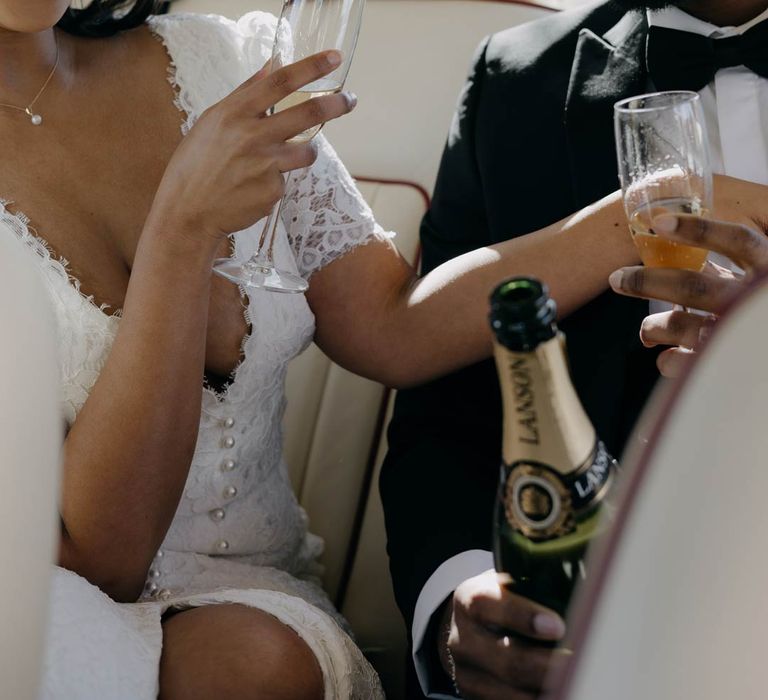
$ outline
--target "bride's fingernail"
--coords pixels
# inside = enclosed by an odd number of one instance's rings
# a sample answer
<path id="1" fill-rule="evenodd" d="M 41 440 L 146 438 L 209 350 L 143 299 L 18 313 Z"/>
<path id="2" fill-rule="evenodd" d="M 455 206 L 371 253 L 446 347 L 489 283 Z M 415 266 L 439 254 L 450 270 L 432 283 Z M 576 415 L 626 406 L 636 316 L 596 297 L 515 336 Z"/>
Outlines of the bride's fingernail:
<path id="1" fill-rule="evenodd" d="M 622 283 L 624 275 L 624 271 L 620 269 L 615 271 L 609 276 L 608 280 L 610 285 L 614 290 L 618 290 L 622 288 Z"/>
<path id="2" fill-rule="evenodd" d="M 354 109 L 358 102 L 358 98 L 356 94 L 352 92 L 344 92 L 344 96 L 348 104 L 350 110 Z"/>
<path id="3" fill-rule="evenodd" d="M 667 233 L 674 233 L 678 227 L 678 217 L 671 215 L 661 215 L 654 218 L 651 225 L 656 232 Z"/>
<path id="4" fill-rule="evenodd" d="M 326 55 L 326 60 L 329 66 L 334 68 L 339 66 L 342 61 L 342 57 L 340 52 L 335 50 L 330 50 Z"/>

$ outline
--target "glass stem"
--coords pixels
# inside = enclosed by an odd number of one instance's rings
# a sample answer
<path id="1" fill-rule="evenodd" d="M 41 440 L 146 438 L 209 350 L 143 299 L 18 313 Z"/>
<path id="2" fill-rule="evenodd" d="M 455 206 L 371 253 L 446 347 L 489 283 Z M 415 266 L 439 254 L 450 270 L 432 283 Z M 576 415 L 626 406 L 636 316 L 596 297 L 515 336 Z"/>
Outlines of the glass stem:
<path id="1" fill-rule="evenodd" d="M 252 259 L 257 264 L 269 267 L 274 267 L 274 247 L 278 225 L 282 211 L 285 195 L 275 204 L 272 211 L 266 221 L 260 237 L 258 250 Z M 290 173 L 286 173 L 284 177 L 286 185 L 286 191 L 290 177 Z"/>

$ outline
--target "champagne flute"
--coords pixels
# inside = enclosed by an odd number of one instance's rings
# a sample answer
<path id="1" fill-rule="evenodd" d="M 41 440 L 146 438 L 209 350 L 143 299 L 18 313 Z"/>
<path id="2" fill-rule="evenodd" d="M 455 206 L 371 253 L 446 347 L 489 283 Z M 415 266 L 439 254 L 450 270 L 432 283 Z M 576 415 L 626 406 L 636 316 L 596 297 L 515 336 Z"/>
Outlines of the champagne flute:
<path id="1" fill-rule="evenodd" d="M 323 51 L 335 49 L 341 52 L 342 62 L 332 73 L 303 87 L 273 106 L 271 113 L 292 107 L 319 96 L 337 93 L 342 90 L 350 68 L 360 29 L 365 0 L 284 0 L 273 43 L 271 67 L 272 71 Z M 292 272 L 277 268 L 274 259 L 274 244 L 283 204 L 282 198 L 267 219 L 261 234 L 258 249 L 248 261 L 241 263 L 231 258 L 217 259 L 214 264 L 214 272 L 234 282 L 249 287 L 284 293 L 304 293 L 309 286 L 305 280 Z M 309 142 L 321 129 L 323 125 L 318 125 L 290 139 L 292 143 Z M 291 178 L 289 172 L 286 176 L 286 186 Z"/>
<path id="2" fill-rule="evenodd" d="M 679 91 L 656 93 L 628 98 L 615 104 L 615 129 L 619 170 L 625 208 L 634 242 L 645 265 L 651 267 L 665 267 L 699 271 L 705 266 L 708 250 L 677 243 L 658 236 L 653 229 L 653 219 L 662 214 L 691 214 L 707 218 L 713 206 L 713 182 L 706 128 L 699 95 L 693 92 Z"/>

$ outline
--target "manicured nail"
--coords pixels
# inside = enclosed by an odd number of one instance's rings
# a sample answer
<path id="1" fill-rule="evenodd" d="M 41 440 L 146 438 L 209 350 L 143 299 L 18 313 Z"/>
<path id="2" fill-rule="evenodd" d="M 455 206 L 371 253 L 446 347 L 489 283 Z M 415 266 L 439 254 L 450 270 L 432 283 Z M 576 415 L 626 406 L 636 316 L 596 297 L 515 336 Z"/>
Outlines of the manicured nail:
<path id="1" fill-rule="evenodd" d="M 699 331 L 698 338 L 699 343 L 703 343 L 707 341 L 711 337 L 713 330 L 713 326 L 705 326 L 701 327 Z"/>
<path id="2" fill-rule="evenodd" d="M 342 57 L 340 51 L 331 50 L 326 55 L 326 59 L 329 65 L 334 68 L 339 66 L 342 61 Z"/>
<path id="3" fill-rule="evenodd" d="M 609 276 L 608 280 L 611 287 L 615 290 L 620 290 L 622 287 L 622 283 L 624 275 L 624 271 L 620 269 L 615 271 Z"/>
<path id="4" fill-rule="evenodd" d="M 344 92 L 344 96 L 347 101 L 350 110 L 354 109 L 358 102 L 358 98 L 356 94 L 352 92 Z"/>
<path id="5" fill-rule="evenodd" d="M 679 223 L 677 216 L 668 215 L 661 215 L 653 219 L 652 224 L 653 229 L 657 232 L 666 233 L 673 233 L 677 230 Z"/>
<path id="6" fill-rule="evenodd" d="M 536 633 L 547 638 L 558 639 L 564 636 L 566 630 L 563 621 L 559 618 L 546 613 L 537 613 L 533 619 L 533 626 Z"/>

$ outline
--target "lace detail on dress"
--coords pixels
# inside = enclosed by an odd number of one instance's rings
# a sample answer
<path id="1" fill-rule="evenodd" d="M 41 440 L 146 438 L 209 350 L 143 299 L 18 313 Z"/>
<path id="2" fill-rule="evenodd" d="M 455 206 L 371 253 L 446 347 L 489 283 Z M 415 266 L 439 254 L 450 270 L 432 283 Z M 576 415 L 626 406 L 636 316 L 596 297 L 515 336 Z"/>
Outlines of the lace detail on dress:
<path id="1" fill-rule="evenodd" d="M 77 291 L 83 301 L 106 313 L 111 307 L 106 304 L 97 305 L 93 296 L 84 294 L 81 290 L 81 282 L 70 273 L 68 260 L 62 257 L 57 257 L 51 249 L 46 240 L 39 236 L 31 225 L 28 217 L 22 212 L 12 212 L 8 209 L 14 202 L 0 198 L 0 222 L 8 227 L 16 236 L 40 261 L 43 267 L 57 277 L 61 278 Z M 121 313 L 121 309 L 112 314 L 119 317 Z"/>
<path id="2" fill-rule="evenodd" d="M 301 276 L 308 278 L 316 271 L 358 246 L 392 237 L 395 234 L 386 234 L 376 222 L 371 211 L 348 172 L 323 134 L 316 137 L 318 156 L 313 166 L 294 173 L 289 181 L 283 209 L 283 219 Z"/>
<path id="3" fill-rule="evenodd" d="M 174 103 L 184 117 L 182 133 L 187 134 L 204 110 L 221 100 L 239 85 L 243 79 L 241 71 L 232 71 L 233 67 L 242 67 L 243 62 L 239 54 L 237 43 L 233 42 L 232 23 L 224 18 L 212 15 L 203 16 L 183 13 L 149 18 L 148 25 L 154 36 L 165 46 L 169 58 L 168 79 L 175 93 Z"/>
<path id="4" fill-rule="evenodd" d="M 45 240 L 36 233 L 23 213 L 13 213 L 7 209 L 11 202 L 0 200 L 0 223 L 6 226 L 27 248 L 40 264 L 43 274 L 43 279 L 51 299 L 57 324 L 58 351 L 61 383 L 62 410 L 67 424 L 71 426 L 98 378 L 116 336 L 120 312 L 108 316 L 106 305 L 97 306 L 93 297 L 81 293 L 79 281 L 70 273 L 67 261 L 54 255 Z"/>

